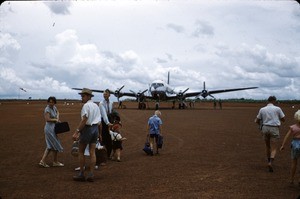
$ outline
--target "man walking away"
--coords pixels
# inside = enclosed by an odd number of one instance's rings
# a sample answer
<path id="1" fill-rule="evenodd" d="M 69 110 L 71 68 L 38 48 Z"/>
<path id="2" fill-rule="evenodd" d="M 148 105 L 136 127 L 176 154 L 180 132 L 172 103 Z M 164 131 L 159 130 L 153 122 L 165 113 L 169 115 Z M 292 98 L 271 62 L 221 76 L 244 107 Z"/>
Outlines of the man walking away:
<path id="1" fill-rule="evenodd" d="M 280 107 L 276 106 L 275 105 L 276 101 L 276 97 L 271 95 L 268 99 L 268 104 L 264 107 L 260 109 L 255 121 L 256 121 L 257 124 L 262 125 L 261 130 L 265 142 L 266 148 L 266 152 L 268 163 L 269 172 L 273 172 L 273 168 L 272 164 L 274 160 L 276 153 L 277 149 L 278 141 L 280 137 L 279 128 L 282 122 L 286 121 L 285 120 L 285 116 L 283 112 Z"/>

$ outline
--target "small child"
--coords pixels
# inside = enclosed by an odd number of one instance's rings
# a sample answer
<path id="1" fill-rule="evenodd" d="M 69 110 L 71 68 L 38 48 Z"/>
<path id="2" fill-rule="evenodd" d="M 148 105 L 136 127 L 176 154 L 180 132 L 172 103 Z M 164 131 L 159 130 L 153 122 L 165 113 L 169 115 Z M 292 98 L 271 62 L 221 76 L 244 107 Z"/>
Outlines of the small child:
<path id="1" fill-rule="evenodd" d="M 118 160 L 116 161 L 121 162 L 121 150 L 123 149 L 122 145 L 122 141 L 127 139 L 124 136 L 124 139 L 120 133 L 120 129 L 122 128 L 122 125 L 120 121 L 115 121 L 110 131 L 110 133 L 112 141 L 112 147 L 113 151 L 112 158 L 110 159 L 115 160 L 116 157 L 117 159 Z"/>
<path id="2" fill-rule="evenodd" d="M 291 142 L 291 156 L 292 160 L 291 173 L 291 179 L 290 183 L 293 184 L 297 166 L 297 161 L 300 157 L 300 110 L 298 110 L 294 115 L 294 119 L 295 119 L 297 123 L 293 125 L 290 126 L 289 130 L 284 138 L 280 151 L 282 151 L 284 148 L 285 143 L 286 145 L 287 140 L 290 136 L 293 138 Z M 300 180 L 299 182 L 299 187 L 300 185 Z"/>

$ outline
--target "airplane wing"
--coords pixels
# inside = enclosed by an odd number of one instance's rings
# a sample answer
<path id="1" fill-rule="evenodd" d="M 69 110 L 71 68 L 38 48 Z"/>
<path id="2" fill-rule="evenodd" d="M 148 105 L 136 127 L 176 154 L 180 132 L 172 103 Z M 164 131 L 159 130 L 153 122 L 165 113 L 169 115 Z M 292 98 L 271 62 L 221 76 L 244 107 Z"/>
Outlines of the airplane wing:
<path id="1" fill-rule="evenodd" d="M 114 96 L 118 98 L 118 102 L 119 100 L 119 98 L 124 96 L 133 97 L 139 98 L 140 96 L 140 94 L 144 94 L 144 92 L 145 92 L 149 89 L 146 90 L 141 93 L 136 93 L 132 91 L 130 92 L 121 92 L 121 89 L 125 86 L 123 86 L 119 89 L 118 89 L 115 91 L 110 90 L 110 93 L 114 95 Z M 94 92 L 102 93 L 106 90 L 89 89 Z M 83 89 L 81 88 L 72 88 L 73 90 L 77 90 L 81 91 Z"/>
<path id="2" fill-rule="evenodd" d="M 205 89 L 200 92 L 196 92 L 186 93 L 185 96 L 186 97 L 203 96 L 201 97 L 205 98 L 208 96 L 214 97 L 211 95 L 213 94 L 228 92 L 239 91 L 243 90 L 254 89 L 259 88 L 257 87 L 246 87 L 244 88 L 238 88 L 228 89 L 214 90 L 210 91 L 206 90 Z"/>
<path id="3" fill-rule="evenodd" d="M 105 90 L 100 90 L 90 89 L 92 92 L 96 92 L 103 93 L 104 91 Z M 80 90 L 81 92 L 82 88 L 71 88 L 74 90 Z"/>

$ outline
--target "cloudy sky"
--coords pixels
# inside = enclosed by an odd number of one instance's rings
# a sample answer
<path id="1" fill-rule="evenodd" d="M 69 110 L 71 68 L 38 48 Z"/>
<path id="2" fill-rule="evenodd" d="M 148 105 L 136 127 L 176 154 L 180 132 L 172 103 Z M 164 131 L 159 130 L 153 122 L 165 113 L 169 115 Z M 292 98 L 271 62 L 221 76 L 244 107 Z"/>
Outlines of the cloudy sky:
<path id="1" fill-rule="evenodd" d="M 158 79 L 166 81 L 168 71 L 170 71 L 170 84 L 177 90 L 202 91 L 204 80 L 208 90 L 258 86 L 259 89 L 214 95 L 218 98 L 240 98 L 265 99 L 271 94 L 280 99 L 300 99 L 300 5 L 295 1 L 261 1 L 247 0 L 243 1 L 157 0 L 128 0 L 100 1 L 5 1 L 0 8 L 0 99 L 11 98 L 34 99 L 47 98 L 51 95 L 61 98 L 79 99 L 78 92 L 71 89 L 73 87 L 100 89 L 109 88 L 113 90 L 125 85 L 123 91 L 147 89 L 152 81 Z M 96 94 L 97 99 L 103 94 Z M 24 88 L 26 92 L 18 88 Z"/>

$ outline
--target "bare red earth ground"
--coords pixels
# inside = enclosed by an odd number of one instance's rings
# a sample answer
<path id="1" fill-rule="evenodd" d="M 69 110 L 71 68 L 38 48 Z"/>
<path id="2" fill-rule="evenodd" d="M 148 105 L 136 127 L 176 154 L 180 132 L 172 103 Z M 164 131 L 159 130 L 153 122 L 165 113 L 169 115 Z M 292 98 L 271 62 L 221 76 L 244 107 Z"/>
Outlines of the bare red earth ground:
<path id="1" fill-rule="evenodd" d="M 95 171 L 95 182 L 74 182 L 71 177 L 77 173 L 73 169 L 78 166 L 78 160 L 70 154 L 72 142 L 71 137 L 80 119 L 81 104 L 77 102 L 67 105 L 60 101 L 56 104 L 61 114 L 61 121 L 68 121 L 72 130 L 67 133 L 58 135 L 66 151 L 58 155 L 60 159 L 66 166 L 62 168 L 40 168 L 38 165 L 45 147 L 43 128 L 44 124 L 43 111 L 47 102 L 1 102 L 0 109 L 1 116 L 0 125 L 0 134 L 1 156 L 0 195 L 3 199 L 10 198 L 205 198 L 248 198 L 293 199 L 300 195 L 300 189 L 297 185 L 289 186 L 290 155 L 289 146 L 277 155 L 273 173 L 267 172 L 263 140 L 254 121 L 259 108 L 264 104 L 223 103 L 223 110 L 214 110 L 211 103 L 196 103 L 194 109 L 179 110 L 165 109 L 170 107 L 170 104 L 162 104 L 162 110 L 163 130 L 165 141 L 161 154 L 153 157 L 146 156 L 142 150 L 145 141 L 147 121 L 154 111 L 152 106 L 151 110 L 136 110 L 136 103 L 124 103 L 127 108 L 119 110 L 123 124 L 123 135 L 128 139 L 123 143 L 122 162 L 109 161 L 107 165 Z M 280 104 L 286 115 L 287 121 L 281 128 L 281 142 L 290 125 L 294 123 L 293 114 L 300 106 L 291 109 L 291 105 Z M 52 155 L 46 161 L 52 164 Z M 300 178 L 299 171 L 296 176 Z"/>

